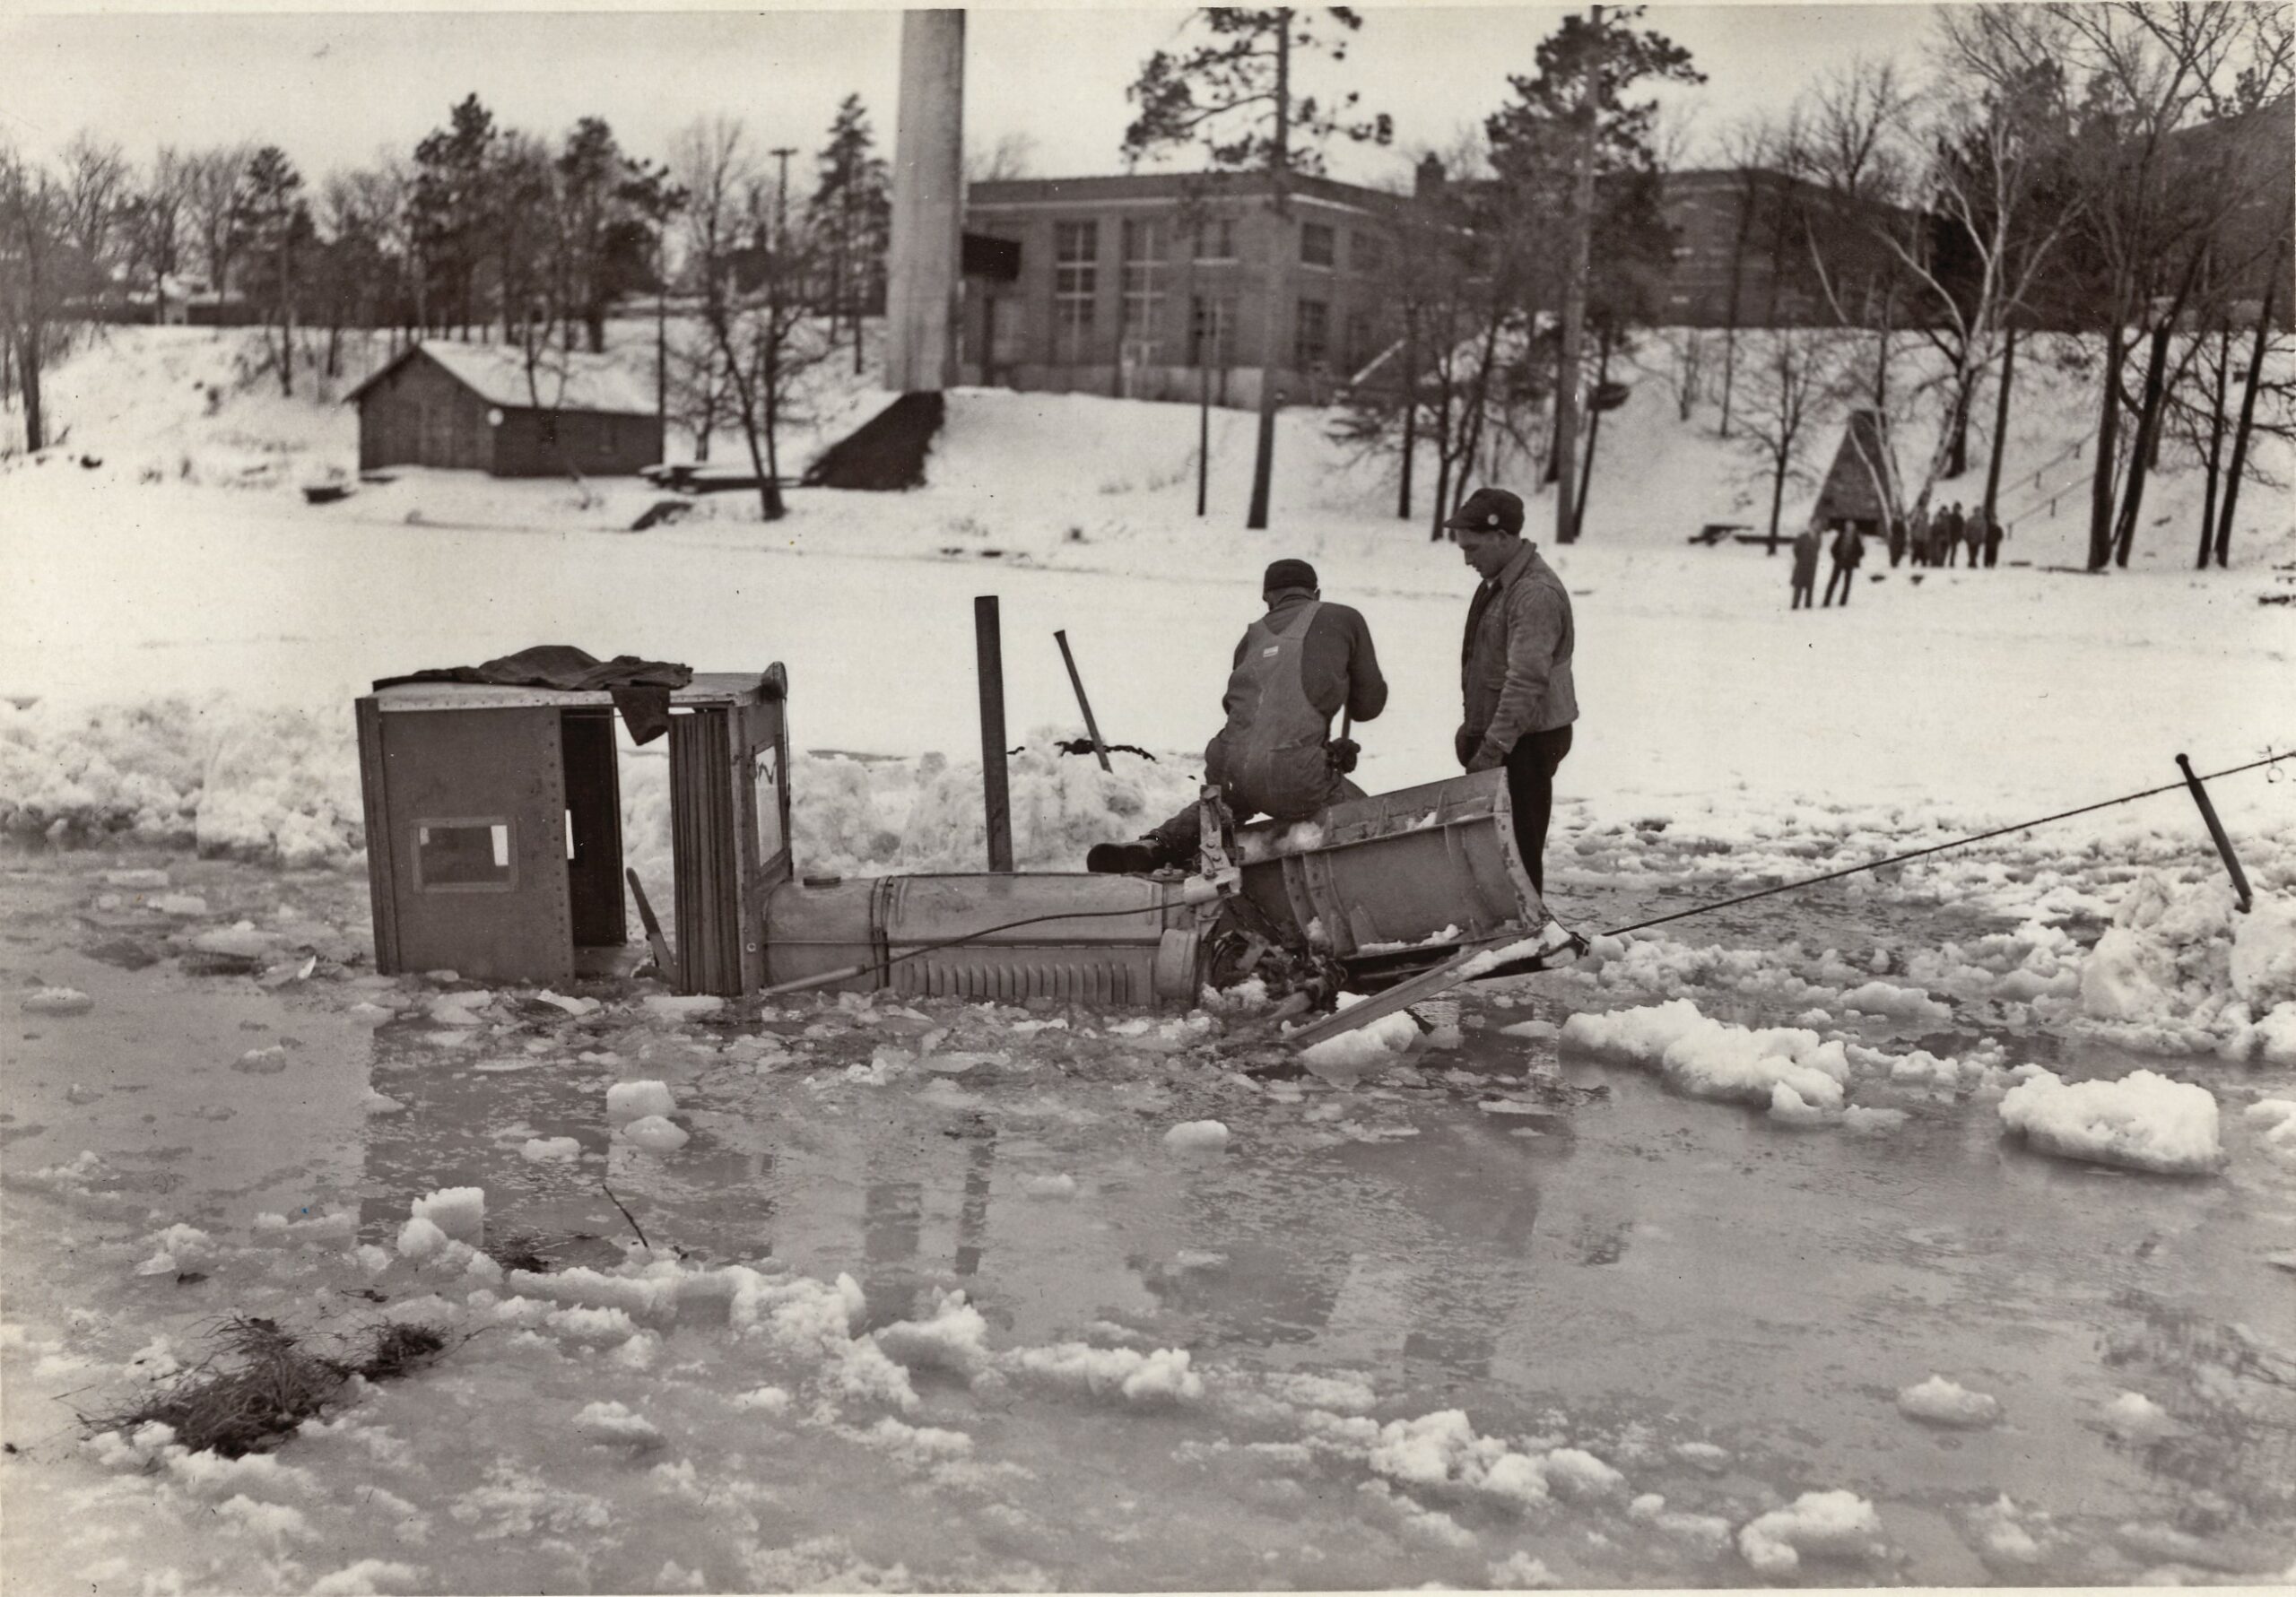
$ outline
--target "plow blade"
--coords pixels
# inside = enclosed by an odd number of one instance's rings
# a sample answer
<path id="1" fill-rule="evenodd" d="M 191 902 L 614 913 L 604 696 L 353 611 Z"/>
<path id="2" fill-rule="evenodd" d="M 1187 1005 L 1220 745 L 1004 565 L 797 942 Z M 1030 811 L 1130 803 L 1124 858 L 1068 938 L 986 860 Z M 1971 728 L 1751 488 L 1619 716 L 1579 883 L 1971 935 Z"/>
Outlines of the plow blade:
<path id="1" fill-rule="evenodd" d="M 1521 935 L 1546 917 L 1518 855 L 1504 771 L 1493 770 L 1336 803 L 1307 823 L 1263 822 L 1238 832 L 1241 894 L 1279 927 L 1323 947 L 1366 985 L 1387 985 L 1442 963 L 1467 945 L 1488 945 L 1513 928 Z"/>

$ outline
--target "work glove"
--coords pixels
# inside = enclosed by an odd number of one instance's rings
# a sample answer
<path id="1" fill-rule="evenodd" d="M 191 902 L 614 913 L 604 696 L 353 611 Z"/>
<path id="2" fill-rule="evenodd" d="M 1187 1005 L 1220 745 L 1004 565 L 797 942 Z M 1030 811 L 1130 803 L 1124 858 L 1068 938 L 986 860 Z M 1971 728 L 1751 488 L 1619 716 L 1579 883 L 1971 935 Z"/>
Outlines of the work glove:
<path id="1" fill-rule="evenodd" d="M 1360 745 L 1351 738 L 1341 738 L 1326 743 L 1326 753 L 1332 769 L 1342 775 L 1352 773 L 1357 767 L 1361 751 Z"/>
<path id="2" fill-rule="evenodd" d="M 1471 774 L 1500 767 L 1504 764 L 1504 756 L 1493 751 L 1486 741 L 1479 742 L 1464 761 L 1466 770 Z"/>
<path id="3" fill-rule="evenodd" d="M 1479 734 L 1473 734 L 1465 725 L 1462 725 L 1455 733 L 1454 745 L 1456 758 L 1464 768 L 1472 768 L 1472 760 L 1476 746 L 1480 740 Z"/>

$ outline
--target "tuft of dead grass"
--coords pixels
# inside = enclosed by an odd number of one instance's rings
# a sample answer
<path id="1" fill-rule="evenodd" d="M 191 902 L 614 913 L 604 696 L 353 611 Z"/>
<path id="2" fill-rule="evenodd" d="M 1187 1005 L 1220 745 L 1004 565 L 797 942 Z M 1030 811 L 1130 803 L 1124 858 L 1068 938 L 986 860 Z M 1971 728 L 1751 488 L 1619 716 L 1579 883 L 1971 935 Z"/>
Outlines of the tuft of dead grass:
<path id="1" fill-rule="evenodd" d="M 127 1436 L 148 1423 L 166 1424 L 182 1446 L 233 1459 L 278 1446 L 307 1419 L 322 1415 L 354 1376 L 378 1381 L 402 1376 L 446 1349 L 449 1338 L 442 1328 L 419 1323 L 389 1323 L 369 1328 L 344 1341 L 343 1357 L 312 1352 L 299 1333 L 266 1317 L 237 1315 L 222 1321 L 212 1337 L 213 1351 L 176 1382 L 125 1410 L 83 1419 L 90 1436 L 113 1430 Z"/>

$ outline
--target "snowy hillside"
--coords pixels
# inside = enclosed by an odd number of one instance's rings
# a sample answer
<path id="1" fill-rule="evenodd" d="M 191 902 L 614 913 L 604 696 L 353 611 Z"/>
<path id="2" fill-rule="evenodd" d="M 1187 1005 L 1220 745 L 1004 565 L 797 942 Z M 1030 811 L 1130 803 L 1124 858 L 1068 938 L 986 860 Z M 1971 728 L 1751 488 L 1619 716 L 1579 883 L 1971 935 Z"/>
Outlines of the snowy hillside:
<path id="1" fill-rule="evenodd" d="M 912 510 L 898 518 L 901 553 L 978 546 L 1047 559 L 1065 542 L 1168 544 L 1209 532 L 1213 548 L 1228 546 L 1248 489 L 1256 419 L 1242 411 L 1211 411 L 1209 523 L 1195 517 L 1199 415 L 1192 406 L 994 390 L 959 390 Z M 100 456 L 102 476 L 288 490 L 356 471 L 356 417 L 340 398 L 388 356 L 379 336 L 346 334 L 334 377 L 308 346 L 295 397 L 281 396 L 255 330 L 109 328 L 50 375 L 48 404 L 70 454 Z M 1590 542 L 1673 546 L 1709 521 L 1768 525 L 1768 471 L 1744 434 L 1745 368 L 1758 357 L 1764 334 L 1744 334 L 1735 433 L 1721 437 L 1719 335 L 1707 333 L 1686 421 L 1682 412 L 1685 335 L 1658 330 L 1617 371 L 1630 397 L 1603 419 L 1586 524 Z M 2085 549 L 2094 355 L 2074 339 L 2043 339 L 2021 352 L 2000 504 L 2012 530 L 2005 560 L 2078 565 Z M 1333 440 L 1335 412 L 1298 407 L 1281 416 L 1274 496 L 1277 535 L 1344 549 L 1355 539 L 1408 542 L 1423 528 L 1436 473 L 1432 450 L 1422 450 L 1411 523 L 1396 519 L 1396 461 Z M 630 479 L 570 486 L 408 471 L 343 516 L 477 527 L 552 523 L 627 527 L 657 496 Z M 795 471 L 891 399 L 840 357 L 809 374 L 799 418 L 783 437 L 785 470 Z M 2170 571 L 2187 565 L 2204 486 L 2196 463 L 2171 443 L 2148 490 L 2136 560 Z M 2296 503 L 2280 485 L 2296 479 L 2287 448 L 2266 438 L 2254 457 L 2234 547 L 2235 564 L 2268 563 L 2296 525 Z M 1922 392 L 1936 357 L 1908 342 L 1894 360 L 1900 475 L 1918 484 L 1934 437 L 1935 404 Z M 1796 476 L 1787 487 L 1781 525 L 1801 525 L 1841 436 L 1839 402 L 1812 423 Z M 885 518 L 827 494 L 799 497 L 788 532 L 805 537 L 875 536 Z M 1993 390 L 1979 395 L 1968 472 L 1935 484 L 1935 501 L 1979 502 L 1987 472 Z M 610 354 L 651 372 L 652 325 L 638 320 L 609 325 Z M 1502 452 L 1497 473 L 1535 501 L 1534 522 L 1552 519 L 1552 493 L 1529 494 L 1530 461 Z M 700 519 L 754 520 L 754 499 L 733 493 L 698 506 Z M 712 441 L 712 460 L 747 464 L 739 433 L 721 429 Z M 691 458 L 692 438 L 674 424 L 669 456 Z"/>

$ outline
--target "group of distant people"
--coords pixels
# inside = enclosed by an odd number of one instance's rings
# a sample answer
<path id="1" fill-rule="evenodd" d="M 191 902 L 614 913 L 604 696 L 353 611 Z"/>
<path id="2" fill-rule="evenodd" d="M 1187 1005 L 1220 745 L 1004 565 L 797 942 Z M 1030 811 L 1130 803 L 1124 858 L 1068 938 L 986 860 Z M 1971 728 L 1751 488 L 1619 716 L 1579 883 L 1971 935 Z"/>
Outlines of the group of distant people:
<path id="1" fill-rule="evenodd" d="M 1965 550 L 1970 568 L 1996 566 L 2000 546 L 2007 533 L 2005 526 L 1981 506 L 1965 511 L 1957 500 L 1931 516 L 1926 505 L 1916 508 L 1910 518 L 1892 517 L 1888 539 L 1892 568 L 1909 553 L 1916 566 L 1952 567 Z"/>
<path id="2" fill-rule="evenodd" d="M 1981 507 L 1967 510 L 1956 500 L 1932 516 L 1925 504 L 1908 516 L 1891 516 L 1886 539 L 1891 566 L 1897 567 L 1909 553 L 1916 566 L 1952 568 L 1965 551 L 1970 568 L 1996 567 L 2007 528 Z M 1863 536 L 1856 527 L 1846 523 L 1837 525 L 1831 546 L 1831 570 L 1822 601 L 1813 598 L 1821 554 L 1827 551 L 1823 529 L 1814 520 L 1793 540 L 1792 609 L 1832 606 L 1838 593 L 1845 608 L 1848 602 L 1856 571 L 1864 558 Z"/>

